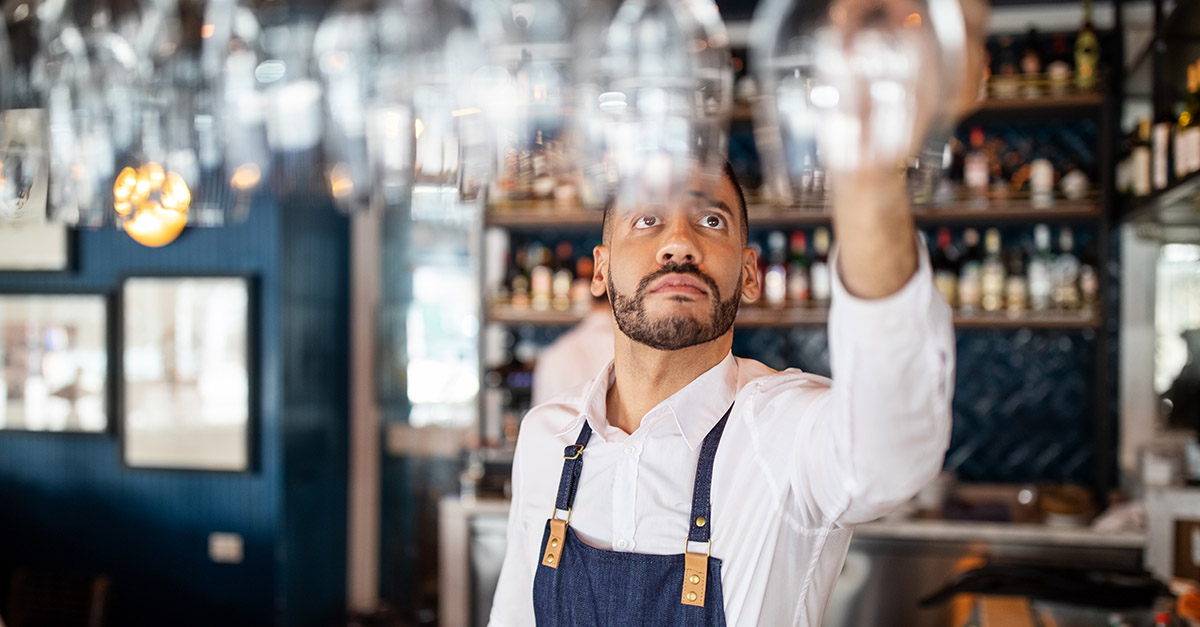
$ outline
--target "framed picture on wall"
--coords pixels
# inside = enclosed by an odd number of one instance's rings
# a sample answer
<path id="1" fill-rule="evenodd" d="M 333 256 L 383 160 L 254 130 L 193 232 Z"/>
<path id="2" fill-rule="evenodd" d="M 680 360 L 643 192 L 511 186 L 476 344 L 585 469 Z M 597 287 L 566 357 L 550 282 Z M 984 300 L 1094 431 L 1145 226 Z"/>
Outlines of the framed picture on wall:
<path id="1" fill-rule="evenodd" d="M 255 406 L 255 339 L 253 329 L 255 293 L 253 279 L 243 276 L 198 276 L 178 277 L 148 276 L 125 278 L 121 288 L 120 363 L 120 399 L 122 458 L 129 467 L 241 472 L 250 470 Z"/>
<path id="2" fill-rule="evenodd" d="M 71 231 L 65 224 L 50 222 L 47 214 L 48 173 L 49 165 L 45 134 L 44 111 L 40 109 L 15 109 L 0 113 L 0 189 L 0 254 L 0 271 L 64 271 L 70 269 L 72 241 Z"/>
<path id="3" fill-rule="evenodd" d="M 109 323 L 110 298 L 102 294 L 0 294 L 0 430 L 73 433 L 107 433 L 110 424 Z"/>

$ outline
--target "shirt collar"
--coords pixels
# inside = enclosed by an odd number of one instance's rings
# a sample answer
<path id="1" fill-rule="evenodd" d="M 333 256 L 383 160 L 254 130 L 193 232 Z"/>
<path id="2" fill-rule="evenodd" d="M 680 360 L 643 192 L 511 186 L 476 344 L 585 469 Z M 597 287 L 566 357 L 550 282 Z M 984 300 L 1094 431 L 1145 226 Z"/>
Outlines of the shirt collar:
<path id="1" fill-rule="evenodd" d="M 665 411 L 670 413 L 677 428 L 691 450 L 695 450 L 733 402 L 737 391 L 738 370 L 736 358 L 730 352 L 723 360 L 651 410 L 647 415 Z M 614 365 L 611 361 L 604 370 L 589 383 L 577 406 L 578 417 L 556 435 L 561 436 L 578 430 L 583 420 L 587 420 L 591 426 L 595 435 L 602 438 L 608 427 L 606 415 L 606 404 L 607 392 L 615 381 Z"/>

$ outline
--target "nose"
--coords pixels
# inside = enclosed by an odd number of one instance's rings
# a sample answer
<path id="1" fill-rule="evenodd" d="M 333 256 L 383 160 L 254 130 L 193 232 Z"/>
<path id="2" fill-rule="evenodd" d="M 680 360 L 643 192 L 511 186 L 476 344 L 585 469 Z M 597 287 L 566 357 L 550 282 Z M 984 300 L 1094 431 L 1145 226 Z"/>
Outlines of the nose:
<path id="1" fill-rule="evenodd" d="M 663 232 L 663 240 L 657 255 L 659 266 L 671 263 L 684 264 L 682 263 L 700 264 L 702 260 L 700 250 L 697 244 L 695 234 L 686 220 L 677 218 L 672 220 Z"/>

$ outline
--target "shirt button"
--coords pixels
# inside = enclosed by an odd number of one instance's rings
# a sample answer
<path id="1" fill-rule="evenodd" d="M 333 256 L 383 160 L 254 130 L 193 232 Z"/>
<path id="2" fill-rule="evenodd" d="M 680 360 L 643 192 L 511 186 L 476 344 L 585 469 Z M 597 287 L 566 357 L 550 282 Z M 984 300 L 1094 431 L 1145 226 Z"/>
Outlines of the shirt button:
<path id="1" fill-rule="evenodd" d="M 636 448 L 634 446 L 630 445 L 630 446 L 625 447 L 624 451 L 627 456 L 634 456 L 636 452 Z"/>
<path id="2" fill-rule="evenodd" d="M 623 550 L 628 549 L 629 543 L 627 539 L 621 538 L 623 539 L 618 540 L 617 545 L 617 549 Z"/>

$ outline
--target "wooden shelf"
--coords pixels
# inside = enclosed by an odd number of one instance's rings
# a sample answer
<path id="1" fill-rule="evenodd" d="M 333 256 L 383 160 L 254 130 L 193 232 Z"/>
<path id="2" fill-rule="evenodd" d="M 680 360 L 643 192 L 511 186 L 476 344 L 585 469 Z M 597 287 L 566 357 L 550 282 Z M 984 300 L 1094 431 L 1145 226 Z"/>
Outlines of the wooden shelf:
<path id="1" fill-rule="evenodd" d="M 1038 114 L 1043 113 L 1047 114 L 1066 113 L 1074 110 L 1098 108 L 1105 102 L 1104 92 L 1098 90 L 1069 92 L 1061 95 L 1051 95 L 1035 98 L 1005 98 L 991 97 L 984 100 L 964 124 L 970 124 L 970 119 L 981 115 L 1005 113 Z"/>
<path id="2" fill-rule="evenodd" d="M 1014 113 L 1039 115 L 1064 113 L 1086 109 L 1097 108 L 1104 103 L 1104 94 L 1100 89 L 1088 90 L 1078 90 L 1072 85 L 1068 92 L 1058 95 L 1046 95 L 1034 98 L 1017 97 L 1011 98 L 990 97 L 980 102 L 979 106 L 972 112 L 968 119 L 999 114 Z M 753 120 L 753 103 L 737 102 L 731 110 L 731 119 L 735 121 Z M 1047 80 L 1036 81 L 1044 88 L 1049 90 L 1050 86 Z M 1024 86 L 1023 81 L 1018 88 Z"/>
<path id="3" fill-rule="evenodd" d="M 1051 208 L 1036 210 L 1027 198 L 1014 197 L 1009 199 L 993 199 L 982 205 L 967 201 L 942 204 L 916 206 L 913 211 L 916 221 L 923 224 L 966 223 L 987 224 L 1008 221 L 1050 221 L 1055 222 L 1092 220 L 1101 217 L 1101 204 L 1097 198 L 1078 200 L 1057 199 Z M 540 203 L 508 203 L 487 212 L 486 225 L 519 230 L 530 230 L 546 228 L 595 229 L 600 227 L 602 218 L 601 211 L 569 210 L 557 210 L 552 202 Z M 748 215 L 752 227 L 826 225 L 831 221 L 827 205 L 781 206 L 759 203 L 748 206 Z"/>
<path id="4" fill-rule="evenodd" d="M 954 323 L 957 328 L 1032 328 L 1055 329 L 1092 328 L 1100 326 L 1100 317 L 1096 311 L 1088 310 L 1072 311 L 1027 311 L 1014 315 L 1004 311 L 990 312 L 954 313 Z M 793 307 L 778 309 L 749 306 L 741 308 L 735 324 L 740 327 L 773 327 L 824 326 L 828 320 L 828 309 Z M 572 311 L 535 311 L 528 309 L 517 309 L 503 305 L 495 305 L 489 308 L 487 316 L 488 322 L 513 325 L 558 326 L 571 326 L 582 320 L 584 314 Z"/>

